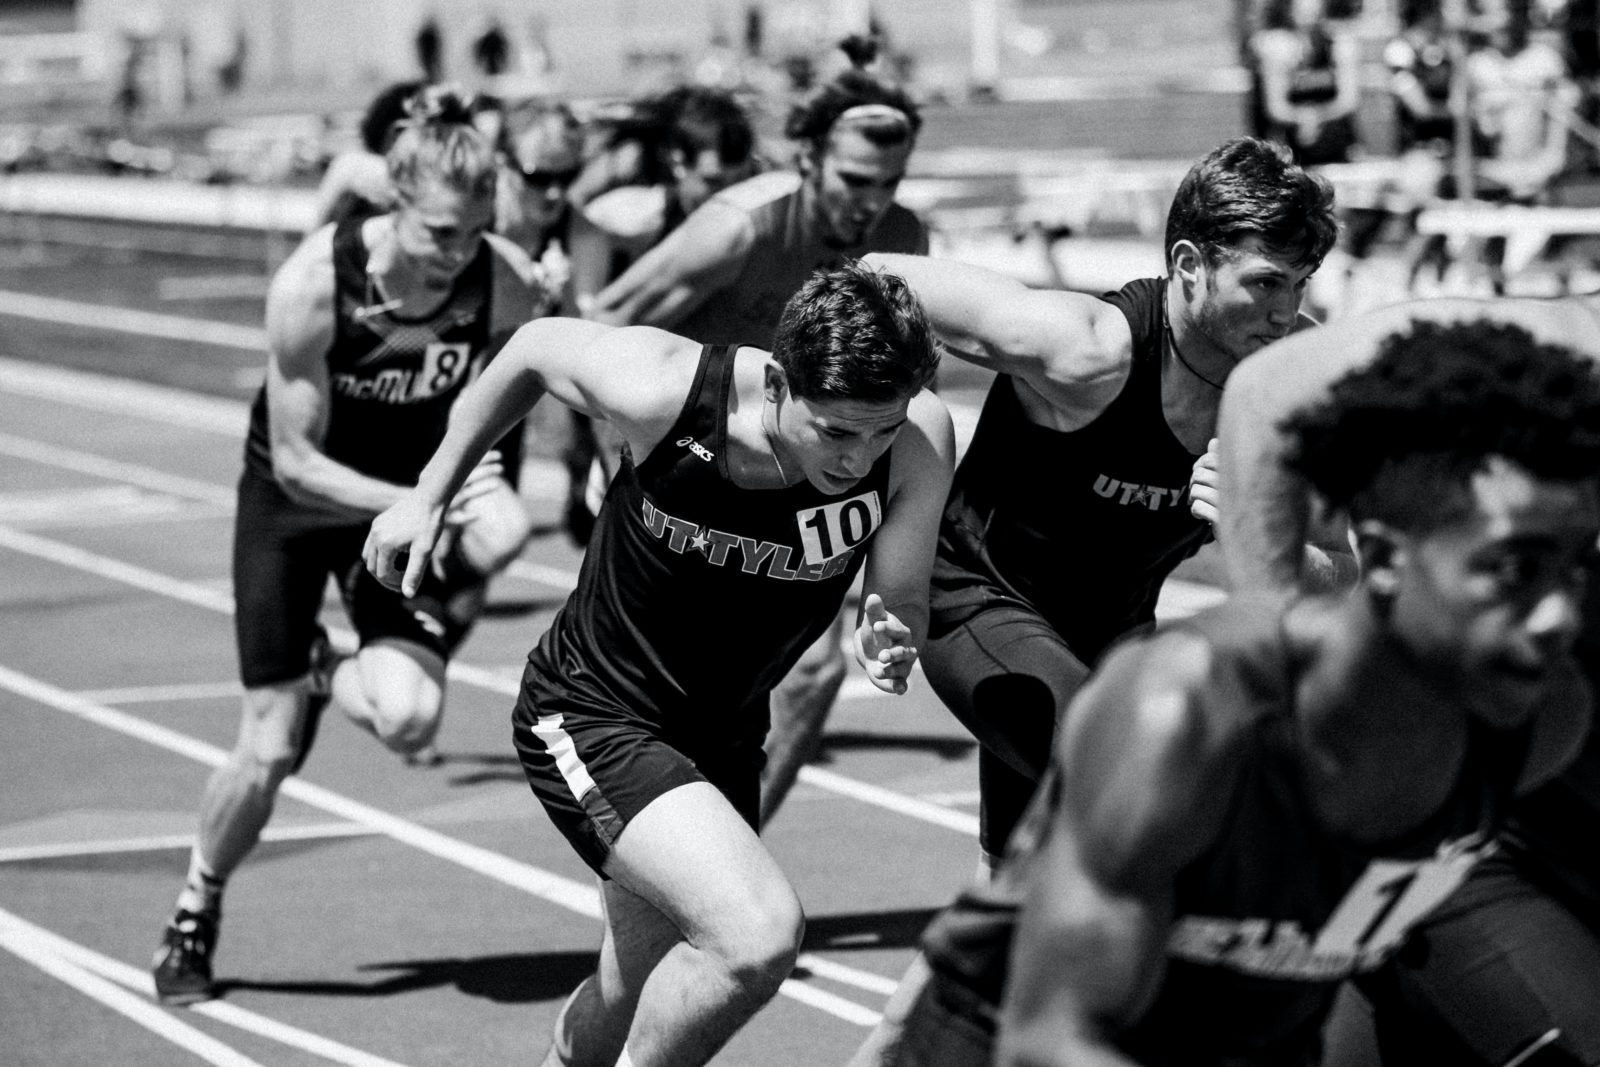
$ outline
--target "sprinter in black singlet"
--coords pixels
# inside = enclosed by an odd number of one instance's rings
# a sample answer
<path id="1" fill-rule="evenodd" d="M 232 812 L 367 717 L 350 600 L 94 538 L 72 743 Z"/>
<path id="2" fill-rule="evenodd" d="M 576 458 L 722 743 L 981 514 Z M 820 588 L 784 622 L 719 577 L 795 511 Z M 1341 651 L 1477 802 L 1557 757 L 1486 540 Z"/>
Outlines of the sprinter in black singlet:
<path id="1" fill-rule="evenodd" d="M 856 69 L 830 80 L 789 113 L 784 133 L 797 144 L 796 171 L 774 171 L 751 178 L 715 195 L 596 297 L 585 316 L 609 325 L 655 325 L 705 343 L 769 346 L 785 304 L 814 271 L 869 252 L 926 253 L 928 236 L 921 220 L 894 200 L 921 128 L 921 113 L 906 92 Z M 815 754 L 822 730 L 845 675 L 842 620 L 817 640 L 773 693 L 773 724 L 761 797 L 763 822 L 775 812 L 804 764 Z"/>
<path id="2" fill-rule="evenodd" d="M 702 1065 L 790 976 L 803 924 L 798 900 L 754 831 L 768 694 L 814 638 L 833 623 L 854 574 L 862 572 L 864 600 L 853 641 L 858 658 L 879 690 L 902 693 L 925 629 L 927 590 L 940 509 L 949 487 L 954 444 L 949 414 L 925 387 L 939 358 L 923 313 L 900 279 L 850 264 L 814 275 L 788 302 L 770 353 L 747 346 L 706 346 L 657 330 L 545 318 L 523 329 L 459 404 L 449 433 L 412 494 L 375 520 L 364 554 L 372 574 L 409 595 L 418 588 L 448 503 L 490 442 L 545 393 L 616 426 L 625 443 L 622 467 L 610 486 L 576 589 L 532 653 L 513 718 L 515 741 L 532 788 L 556 825 L 602 880 L 605 926 L 598 974 L 581 984 L 562 1010 L 546 1066 L 610 1067 L 625 1055 L 639 1067 Z"/>
<path id="3" fill-rule="evenodd" d="M 1298 313 L 1304 286 L 1335 239 L 1330 187 L 1293 164 L 1282 146 L 1243 138 L 1225 143 L 1191 167 L 1175 195 L 1166 226 L 1168 277 L 1136 281 L 1100 299 L 1073 292 L 1029 290 L 1012 280 L 969 265 L 899 256 L 868 257 L 908 279 L 952 354 L 997 371 L 944 515 L 931 595 L 929 643 L 921 662 L 937 694 L 978 740 L 982 867 L 993 870 L 1048 761 L 1059 718 L 1099 657 L 1118 638 L 1151 626 L 1163 579 L 1208 539 L 1219 508 L 1210 446 L 1223 382 L 1238 361 L 1309 321 Z M 852 1062 L 866 1066 L 894 1056 L 899 1020 L 892 1007 Z M 906 972 L 907 985 L 926 979 L 919 960 Z"/>
<path id="4" fill-rule="evenodd" d="M 896 256 L 868 257 L 908 279 L 951 353 L 998 372 L 957 477 L 943 523 L 934 579 L 929 647 L 922 663 L 937 693 L 980 741 L 981 845 L 989 858 L 998 856 L 1048 759 L 1057 718 L 1091 666 L 1114 639 L 1151 623 L 1162 580 L 1207 539 L 1218 507 L 1209 452 L 1222 385 L 1237 361 L 1310 321 L 1298 313 L 1304 285 L 1335 239 L 1330 187 L 1293 165 L 1281 146 L 1242 138 L 1222 145 L 1190 169 L 1175 196 L 1166 225 L 1168 277 L 1136 281 L 1100 299 L 1073 292 L 1033 290 L 980 268 L 947 261 Z"/>
<path id="5" fill-rule="evenodd" d="M 1417 929 L 1410 948 L 1361 984 L 1372 1012 L 1346 998 L 1330 1032 L 1330 1067 L 1355 1067 L 1375 1038 L 1386 1064 L 1428 1063 L 1451 1067 L 1499 1067 L 1546 1039 L 1533 1064 L 1600 1063 L 1600 848 L 1600 733 L 1592 732 L 1576 760 L 1558 779 L 1514 805 L 1498 852 L 1477 868 L 1461 890 Z M 1521 325 L 1542 342 L 1564 345 L 1600 361 L 1600 300 L 1591 297 L 1561 300 L 1427 300 L 1396 305 L 1280 342 L 1247 363 L 1229 384 L 1219 427 L 1219 470 L 1230 500 L 1218 530 L 1230 584 L 1242 590 L 1330 590 L 1349 586 L 1357 570 L 1343 526 L 1326 524 L 1307 530 L 1313 512 L 1305 479 L 1282 461 L 1286 441 L 1273 430 L 1285 413 L 1326 395 L 1330 381 L 1373 360 L 1379 338 L 1414 321 L 1503 323 Z M 1577 647 L 1579 663 L 1593 685 L 1600 682 L 1600 583 L 1592 575 Z"/>
<path id="6" fill-rule="evenodd" d="M 155 985 L 163 1001 L 178 1003 L 209 997 L 223 883 L 256 844 L 282 781 L 305 760 L 321 709 L 330 701 L 392 749 L 407 755 L 427 747 L 439 727 L 446 661 L 483 605 L 485 579 L 516 555 L 530 532 L 528 512 L 502 472 L 514 472 L 518 455 L 483 463 L 453 506 L 438 568 L 414 598 L 402 599 L 373 580 L 361 566 L 360 552 L 370 518 L 404 495 L 442 438 L 454 400 L 516 328 L 549 305 L 526 255 L 487 233 L 496 174 L 493 147 L 477 132 L 459 95 L 440 88 L 414 98 L 411 118 L 401 123 L 386 156 L 397 204 L 391 213 L 325 226 L 307 237 L 276 274 L 267 301 L 269 361 L 265 385 L 253 404 L 234 537 L 235 620 L 245 698 L 239 741 L 208 784 L 187 880 L 155 961 Z M 329 576 L 336 579 L 361 646 L 353 657 L 334 658 L 316 622 Z"/>
<path id="7" fill-rule="evenodd" d="M 1600 528 L 1600 380 L 1571 349 L 1536 346 L 1524 331 L 1478 325 L 1394 334 L 1372 366 L 1339 381 L 1325 401 L 1282 423 L 1292 463 L 1332 509 L 1351 517 L 1365 573 L 1354 597 L 1243 597 L 1111 651 L 1072 706 L 1052 767 L 993 883 L 976 886 L 932 924 L 924 940 L 934 977 L 908 1011 L 907 1034 L 893 1063 L 907 1067 L 1142 1065 L 1146 1067 L 1308 1067 L 1318 1061 L 1321 1028 L 1341 979 L 1374 970 L 1404 944 L 1409 930 L 1460 885 L 1487 852 L 1514 793 L 1545 783 L 1570 759 L 1588 726 L 1589 695 L 1571 655 L 1587 559 Z"/>

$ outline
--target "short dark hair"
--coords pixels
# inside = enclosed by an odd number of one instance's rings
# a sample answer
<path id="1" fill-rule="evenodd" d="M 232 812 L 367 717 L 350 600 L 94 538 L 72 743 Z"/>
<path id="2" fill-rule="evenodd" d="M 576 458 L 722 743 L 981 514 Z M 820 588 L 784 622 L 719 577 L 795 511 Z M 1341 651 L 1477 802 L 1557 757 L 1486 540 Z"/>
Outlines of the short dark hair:
<path id="1" fill-rule="evenodd" d="M 1192 166 L 1180 183 L 1167 217 L 1164 248 L 1170 270 L 1173 246 L 1184 239 L 1194 243 L 1212 266 L 1230 249 L 1251 236 L 1259 237 L 1268 252 L 1298 267 L 1317 267 L 1338 238 L 1333 189 L 1326 179 L 1298 167 L 1287 147 L 1254 137 L 1228 140 Z"/>
<path id="2" fill-rule="evenodd" d="M 399 121 L 386 154 L 389 177 L 396 191 L 403 196 L 414 194 L 423 178 L 430 179 L 460 192 L 476 196 L 493 196 L 497 172 L 495 145 L 474 125 L 473 97 L 451 86 L 429 85 L 405 100 L 406 116 Z"/>
<path id="3" fill-rule="evenodd" d="M 1540 343 L 1521 326 L 1475 320 L 1448 324 L 1419 322 L 1382 340 L 1376 360 L 1336 381 L 1326 399 L 1292 414 L 1280 427 L 1292 442 L 1287 464 L 1304 476 L 1330 506 L 1347 509 L 1354 518 L 1379 518 L 1410 531 L 1425 532 L 1458 515 L 1466 505 L 1468 480 L 1492 455 L 1509 459 L 1535 476 L 1564 482 L 1600 478 L 1600 379 L 1591 361 L 1569 347 Z"/>
<path id="4" fill-rule="evenodd" d="M 785 373 L 790 392 L 801 399 L 830 399 L 887 402 L 912 395 L 931 381 L 941 355 L 923 308 L 907 284 L 898 276 L 869 268 L 855 259 L 834 268 L 817 270 L 785 306 L 774 335 L 773 356 Z"/>
<path id="5" fill-rule="evenodd" d="M 392 84 L 379 92 L 369 104 L 360 121 L 359 130 L 361 141 L 366 150 L 380 156 L 386 152 L 394 132 L 394 125 L 406 116 L 405 102 L 427 83 L 419 80 L 409 80 Z"/>
<path id="6" fill-rule="evenodd" d="M 859 128 L 867 139 L 880 146 L 897 145 L 916 137 L 923 122 L 918 107 L 904 90 L 884 82 L 862 71 L 852 69 L 845 71 L 819 89 L 807 100 L 791 109 L 785 125 L 785 136 L 808 146 L 812 152 L 820 154 L 826 147 L 829 135 L 840 118 L 852 108 L 878 105 L 903 113 L 904 122 L 889 114 L 879 119 L 864 119 Z"/>
<path id="7" fill-rule="evenodd" d="M 729 167 L 750 159 L 754 146 L 754 135 L 748 114 L 732 94 L 724 90 L 701 86 L 681 86 L 662 95 L 659 105 L 666 114 L 666 148 L 683 152 L 691 162 L 705 151 L 714 149 L 721 163 Z"/>

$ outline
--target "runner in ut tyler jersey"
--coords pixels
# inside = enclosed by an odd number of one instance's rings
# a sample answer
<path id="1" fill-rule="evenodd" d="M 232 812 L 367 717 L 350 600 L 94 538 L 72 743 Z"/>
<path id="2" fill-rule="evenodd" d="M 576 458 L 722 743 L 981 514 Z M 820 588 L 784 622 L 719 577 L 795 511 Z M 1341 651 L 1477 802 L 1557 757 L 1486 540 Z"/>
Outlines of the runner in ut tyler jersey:
<path id="1" fill-rule="evenodd" d="M 1478 867 L 1460 891 L 1416 929 L 1412 946 L 1360 985 L 1374 1012 L 1372 1021 L 1347 998 L 1330 1029 L 1330 1067 L 1354 1065 L 1375 1036 L 1386 1063 L 1435 1063 L 1448 1067 L 1499 1067 L 1552 1032 L 1557 1036 L 1534 1063 L 1600 1063 L 1600 854 L 1600 735 L 1592 731 L 1577 759 L 1557 780 L 1513 805 L 1499 851 Z M 1348 585 L 1357 569 L 1343 528 L 1334 523 L 1318 531 L 1313 547 L 1303 545 L 1311 507 L 1304 477 L 1281 461 L 1286 441 L 1273 429 L 1286 412 L 1324 396 L 1332 380 L 1373 360 L 1379 338 L 1413 321 L 1516 323 L 1544 342 L 1568 346 L 1600 361 L 1600 304 L 1593 297 L 1562 300 L 1430 300 L 1396 305 L 1281 342 L 1251 361 L 1229 383 L 1220 421 L 1219 470 L 1231 502 L 1218 531 L 1230 582 L 1237 589 L 1324 591 Z M 1600 684 L 1600 586 L 1591 575 L 1577 657 L 1591 684 Z"/>
<path id="2" fill-rule="evenodd" d="M 459 405 L 448 435 L 411 495 L 374 521 L 364 554 L 370 571 L 390 587 L 416 589 L 447 506 L 485 447 L 544 393 L 616 426 L 625 442 L 621 469 L 611 483 L 574 592 L 531 654 L 513 719 L 515 740 L 530 784 L 552 820 L 602 880 L 605 926 L 598 973 L 579 986 L 562 1010 L 546 1065 L 611 1065 L 625 1055 L 638 1067 L 704 1064 L 791 974 L 803 925 L 799 901 L 755 833 L 768 694 L 809 644 L 831 625 L 858 570 L 866 593 L 854 638 L 857 657 L 880 690 L 902 693 L 925 628 L 927 587 L 940 508 L 948 490 L 955 441 L 948 413 L 926 385 L 939 359 L 923 312 L 899 279 L 849 264 L 816 274 L 788 303 L 769 353 L 751 347 L 703 345 L 660 331 L 545 318 L 524 328 Z"/>
<path id="3" fill-rule="evenodd" d="M 1238 361 L 1310 321 L 1298 314 L 1303 288 L 1335 238 L 1332 196 L 1326 184 L 1294 166 L 1281 146 L 1242 138 L 1222 145 L 1192 167 L 1174 197 L 1166 228 L 1168 277 L 1136 281 L 1102 298 L 1064 291 L 1035 291 L 983 269 L 948 261 L 887 255 L 868 259 L 907 278 L 951 353 L 997 372 L 946 509 L 934 579 L 929 649 L 922 662 L 936 693 L 980 742 L 981 844 L 988 858 L 997 856 L 1047 762 L 1057 718 L 1090 667 L 1114 639 L 1151 623 L 1162 580 L 1207 539 L 1217 508 L 1209 451 L 1222 384 Z"/>
<path id="4" fill-rule="evenodd" d="M 419 96 L 386 156 L 397 203 L 392 213 L 325 226 L 307 237 L 276 274 L 267 301 L 269 362 L 265 384 L 252 409 L 234 536 L 235 618 L 245 696 L 239 741 L 207 786 L 188 878 L 155 960 L 155 983 L 162 1000 L 182 1002 L 209 997 L 223 883 L 256 844 L 282 781 L 306 758 L 321 710 L 329 699 L 390 748 L 409 755 L 427 746 L 439 727 L 446 661 L 481 608 L 486 577 L 514 557 L 529 534 L 529 516 L 501 471 L 514 472 L 519 455 L 482 464 L 451 510 L 448 550 L 418 596 L 405 601 L 379 585 L 361 567 L 360 550 L 370 518 L 403 496 L 443 435 L 450 408 L 463 388 L 518 326 L 550 305 L 525 254 L 489 234 L 495 178 L 494 152 L 455 93 L 439 88 Z M 316 620 L 329 575 L 336 578 L 361 645 L 357 655 L 333 658 Z"/>
<path id="5" fill-rule="evenodd" d="M 1306 1067 L 1318 1061 L 1321 1027 L 1341 979 L 1375 969 L 1404 943 L 1409 930 L 1460 885 L 1493 842 L 1513 794 L 1548 781 L 1573 756 L 1588 726 L 1590 694 L 1571 655 L 1585 575 L 1600 523 L 1600 377 L 1570 348 L 1536 345 L 1524 331 L 1479 323 L 1440 328 L 1428 324 L 1384 339 L 1379 357 L 1282 424 L 1289 462 L 1333 510 L 1350 517 L 1364 572 L 1355 594 L 1292 599 L 1247 595 L 1112 651 L 1072 705 L 1052 766 L 993 883 L 976 886 L 932 924 L 924 940 L 934 976 L 910 1010 L 899 1063 L 921 1067 L 1145 1064 L 1149 1067 Z"/>
<path id="6" fill-rule="evenodd" d="M 921 116 L 906 92 L 851 69 L 826 84 L 790 113 L 784 132 L 799 145 L 798 172 L 770 172 L 742 182 L 711 198 L 597 297 L 585 316 L 608 325 L 654 325 L 705 343 L 770 346 L 783 307 L 814 270 L 869 252 L 925 253 L 927 232 L 913 213 L 893 202 L 921 127 Z M 821 732 L 845 674 L 840 624 L 823 634 L 774 693 L 772 733 L 762 785 L 762 822 L 777 809 L 802 765 L 815 753 Z"/>

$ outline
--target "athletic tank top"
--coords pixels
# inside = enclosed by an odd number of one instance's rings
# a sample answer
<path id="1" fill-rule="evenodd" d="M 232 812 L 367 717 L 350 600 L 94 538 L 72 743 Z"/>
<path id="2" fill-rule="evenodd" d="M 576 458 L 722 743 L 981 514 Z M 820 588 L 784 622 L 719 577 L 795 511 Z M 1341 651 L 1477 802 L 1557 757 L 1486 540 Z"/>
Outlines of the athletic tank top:
<path id="1" fill-rule="evenodd" d="M 492 250 L 484 241 L 473 261 L 458 275 L 450 293 L 437 310 L 423 319 L 406 318 L 402 309 L 370 312 L 383 301 L 367 274 L 368 251 L 362 240 L 362 220 L 350 220 L 337 226 L 333 239 L 336 330 L 327 355 L 329 398 L 323 454 L 368 476 L 401 485 L 412 485 L 444 436 L 450 407 L 479 370 L 489 342 L 491 317 Z M 252 405 L 246 452 L 247 467 L 270 478 L 272 469 L 265 386 Z"/>
<path id="2" fill-rule="evenodd" d="M 1185 449 L 1169 428 L 1162 410 L 1160 369 L 1167 342 L 1164 326 L 1165 280 L 1138 280 L 1103 298 L 1123 312 L 1132 332 L 1132 365 L 1124 389 L 1092 423 L 1075 431 L 1062 432 L 1035 423 L 1023 412 L 1012 377 L 1001 374 L 991 387 L 969 447 L 957 471 L 942 523 L 932 585 L 933 632 L 942 633 L 995 601 L 1019 601 L 1039 612 L 1079 654 L 1093 659 L 1113 639 L 1133 627 L 1151 622 L 1162 582 L 1181 561 L 1196 552 L 1210 535 L 1210 525 L 1190 515 L 1187 489 L 1196 455 Z"/>
<path id="3" fill-rule="evenodd" d="M 1303 1067 L 1313 1062 L 1321 1026 L 1341 979 L 1377 967 L 1398 947 L 1409 930 L 1456 887 L 1488 848 L 1522 771 L 1530 731 L 1496 732 L 1470 719 L 1467 751 L 1457 785 L 1437 811 L 1402 838 L 1379 844 L 1350 842 L 1320 830 L 1302 781 L 1287 646 L 1280 628 L 1281 606 L 1266 598 L 1242 596 L 1172 626 L 1200 634 L 1213 649 L 1213 671 L 1198 700 L 1216 729 L 1248 746 L 1232 784 L 1229 810 L 1210 848 L 1179 872 L 1163 980 L 1154 1003 L 1137 1025 L 1117 1038 L 1119 1047 L 1146 1066 Z M 925 945 L 935 969 L 998 1005 L 1023 881 L 1060 796 L 1059 769 L 1053 765 L 1012 840 L 1005 866 L 993 884 L 971 888 L 928 928 Z"/>
<path id="4" fill-rule="evenodd" d="M 927 235 L 921 222 L 906 208 L 892 203 L 876 228 L 859 245 L 837 249 L 825 243 L 805 205 L 800 176 L 792 172 L 773 172 L 753 177 L 717 194 L 707 203 L 715 210 L 734 210 L 746 215 L 756 237 L 736 281 L 714 294 L 673 329 L 678 334 L 706 344 L 752 344 L 769 349 L 784 306 L 817 269 L 874 252 L 923 254 L 927 249 Z"/>
<path id="5" fill-rule="evenodd" d="M 672 429 L 639 465 L 625 447 L 581 567 L 576 589 L 530 655 L 535 686 L 550 686 L 599 708 L 612 708 L 671 729 L 765 730 L 765 718 L 753 724 L 739 711 L 768 692 L 836 616 L 887 506 L 890 453 L 885 453 L 862 480 L 841 495 L 827 495 L 808 483 L 767 490 L 743 489 L 732 483 L 727 466 L 727 414 L 736 350 L 733 346 L 706 346 L 688 398 Z"/>

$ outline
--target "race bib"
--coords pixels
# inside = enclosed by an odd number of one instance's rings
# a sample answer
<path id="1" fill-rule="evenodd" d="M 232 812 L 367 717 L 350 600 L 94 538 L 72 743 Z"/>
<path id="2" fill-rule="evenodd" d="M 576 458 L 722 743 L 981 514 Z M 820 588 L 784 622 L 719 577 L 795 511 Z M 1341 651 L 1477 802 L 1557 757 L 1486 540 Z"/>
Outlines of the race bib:
<path id="1" fill-rule="evenodd" d="M 877 491 L 873 491 L 849 499 L 797 512 L 796 517 L 801 538 L 805 561 L 814 564 L 823 563 L 856 547 L 870 538 L 882 522 L 882 510 Z"/>

